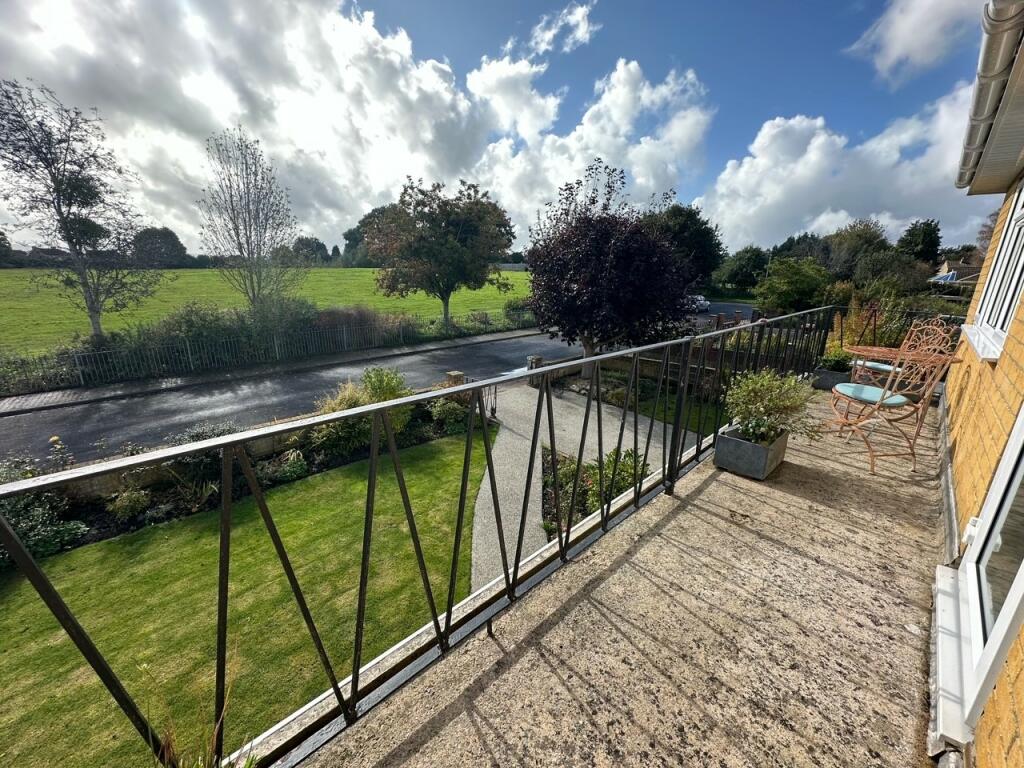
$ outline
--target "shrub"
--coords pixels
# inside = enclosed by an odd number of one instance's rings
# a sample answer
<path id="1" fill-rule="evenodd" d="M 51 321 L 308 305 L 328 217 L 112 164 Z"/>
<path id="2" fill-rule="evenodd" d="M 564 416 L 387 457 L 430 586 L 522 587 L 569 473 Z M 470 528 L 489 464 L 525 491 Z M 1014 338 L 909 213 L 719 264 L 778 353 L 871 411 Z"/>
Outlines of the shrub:
<path id="1" fill-rule="evenodd" d="M 164 465 L 171 478 L 177 497 L 189 512 L 194 513 L 204 508 L 209 500 L 218 492 L 221 467 L 221 455 L 219 450 L 211 450 L 176 459 Z M 222 436 L 237 431 L 237 427 L 232 421 L 221 422 L 201 422 L 187 428 L 181 432 L 167 436 L 166 440 L 169 445 L 182 445 Z"/>
<path id="2" fill-rule="evenodd" d="M 310 473 L 308 463 L 299 449 L 290 449 L 280 456 L 266 461 L 258 462 L 255 468 L 255 472 L 260 486 L 264 488 L 296 481 L 305 477 Z"/>
<path id="3" fill-rule="evenodd" d="M 531 301 L 529 297 L 514 297 L 505 301 L 504 306 L 504 313 L 507 315 L 516 315 L 532 311 Z"/>
<path id="4" fill-rule="evenodd" d="M 843 307 L 849 306 L 855 294 L 855 285 L 850 281 L 837 281 L 825 289 L 823 296 L 823 303 Z"/>
<path id="5" fill-rule="evenodd" d="M 642 463 L 637 459 L 636 473 L 634 475 L 634 459 L 636 455 L 631 448 L 621 453 L 613 484 L 613 469 L 615 469 L 615 458 L 619 453 L 617 448 L 612 448 L 600 462 L 603 466 L 605 489 L 603 501 L 600 492 L 600 480 L 598 460 L 587 466 L 589 476 L 590 474 L 589 493 L 587 501 L 588 513 L 596 510 L 600 506 L 626 492 L 639 480 L 650 474 L 650 463 Z"/>
<path id="6" fill-rule="evenodd" d="M 604 401 L 608 404 L 624 408 L 626 399 L 626 387 L 620 386 L 608 390 L 604 397 Z"/>
<path id="7" fill-rule="evenodd" d="M 573 510 L 573 520 L 578 521 L 598 510 L 604 504 L 630 490 L 637 479 L 641 479 L 650 473 L 650 464 L 637 461 L 636 471 L 634 475 L 634 459 L 636 455 L 631 449 L 619 454 L 618 449 L 613 449 L 603 457 L 584 464 L 580 472 L 575 508 Z M 576 458 L 560 454 L 558 461 L 557 482 L 559 497 L 558 517 L 564 525 L 567 521 L 572 502 L 572 493 L 577 467 Z M 554 517 L 554 479 L 550 471 L 551 452 L 546 447 L 543 452 L 544 526 L 550 538 L 554 535 L 556 524 Z M 603 467 L 605 491 L 602 501 L 601 488 L 601 471 Z M 616 456 L 620 457 L 616 468 Z"/>
<path id="8" fill-rule="evenodd" d="M 438 432 L 443 435 L 453 435 L 465 432 L 468 413 L 468 406 L 454 399 L 446 397 L 441 397 L 429 403 L 429 408 Z"/>
<path id="9" fill-rule="evenodd" d="M 811 384 L 793 375 L 781 375 L 770 369 L 742 375 L 733 382 L 726 393 L 726 408 L 730 418 L 737 421 L 740 435 L 744 439 L 759 443 L 771 443 L 785 432 L 816 438 L 820 431 L 820 424 L 807 413 L 807 406 L 814 393 Z"/>
<path id="10" fill-rule="evenodd" d="M 489 313 L 485 311 L 474 311 L 469 313 L 468 320 L 472 323 L 484 327 L 489 327 L 492 323 L 491 317 Z"/>
<path id="11" fill-rule="evenodd" d="M 113 496 L 107 503 L 106 510 L 119 521 L 127 521 L 139 515 L 148 509 L 150 502 L 150 495 L 148 491 L 135 488 L 126 488 Z"/>
<path id="12" fill-rule="evenodd" d="M 364 371 L 360 385 L 349 382 L 340 386 L 335 394 L 317 402 L 319 413 L 333 413 L 377 402 L 381 402 L 409 395 L 411 391 L 406 385 L 403 377 L 397 370 L 383 367 L 371 367 Z M 317 453 L 319 461 L 340 461 L 355 455 L 369 446 L 371 435 L 371 417 L 345 418 L 333 423 L 316 427 L 310 432 L 309 443 Z M 404 430 L 409 421 L 413 409 L 410 405 L 389 410 L 389 416 L 396 436 Z"/>
<path id="13" fill-rule="evenodd" d="M 82 522 L 62 519 L 68 506 L 66 498 L 52 490 L 25 494 L 0 500 L 0 510 L 30 553 L 35 557 L 44 557 L 72 547 L 89 531 Z M 36 476 L 47 469 L 33 459 L 22 457 L 8 457 L 0 462 L 0 484 Z M 7 551 L 0 544 L 0 571 L 9 568 L 14 565 Z"/>
<path id="14" fill-rule="evenodd" d="M 376 403 L 401 398 L 412 394 L 412 390 L 407 387 L 403 376 L 397 369 L 384 367 L 371 367 L 364 370 L 362 377 L 362 386 L 368 403 Z M 397 408 L 392 408 L 389 412 L 389 417 L 396 434 L 401 432 L 408 422 L 411 414 L 411 405 Z"/>
<path id="15" fill-rule="evenodd" d="M 313 326 L 317 328 L 358 327 L 367 326 L 402 320 L 402 316 L 384 313 L 366 306 L 356 305 L 355 306 L 337 307 L 326 308 L 318 311 L 313 320 Z"/>
<path id="16" fill-rule="evenodd" d="M 272 333 L 285 334 L 303 332 L 310 328 L 318 314 L 318 310 L 313 303 L 305 299 L 287 296 L 264 298 L 248 310 L 248 316 L 254 332 L 261 336 Z"/>
<path id="17" fill-rule="evenodd" d="M 370 421 L 366 418 L 347 418 L 333 423 L 314 427 L 309 436 L 309 444 L 317 454 L 320 461 L 344 459 L 368 446 L 370 439 Z M 364 405 L 368 402 L 365 393 L 362 388 L 351 382 L 340 385 L 336 393 L 317 401 L 317 412 L 323 414 L 347 410 Z"/>
<path id="18" fill-rule="evenodd" d="M 286 453 L 283 458 L 284 460 L 281 464 L 278 469 L 276 478 L 278 483 L 285 483 L 292 482 L 305 477 L 309 474 L 309 469 L 308 464 L 300 451 L 296 450 L 291 450 Z"/>
<path id="19" fill-rule="evenodd" d="M 818 367 L 825 370 L 839 372 L 847 372 L 851 371 L 852 355 L 836 344 L 831 344 L 826 350 L 819 360 Z"/>

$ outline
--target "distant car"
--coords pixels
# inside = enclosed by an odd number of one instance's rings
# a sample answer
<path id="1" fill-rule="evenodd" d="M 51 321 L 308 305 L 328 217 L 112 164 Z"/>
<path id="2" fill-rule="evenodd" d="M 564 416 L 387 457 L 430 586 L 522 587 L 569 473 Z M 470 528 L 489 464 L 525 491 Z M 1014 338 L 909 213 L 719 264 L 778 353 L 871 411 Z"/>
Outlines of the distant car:
<path id="1" fill-rule="evenodd" d="M 703 295 L 694 295 L 693 298 L 696 310 L 699 313 L 704 313 L 710 311 L 710 303 Z"/>

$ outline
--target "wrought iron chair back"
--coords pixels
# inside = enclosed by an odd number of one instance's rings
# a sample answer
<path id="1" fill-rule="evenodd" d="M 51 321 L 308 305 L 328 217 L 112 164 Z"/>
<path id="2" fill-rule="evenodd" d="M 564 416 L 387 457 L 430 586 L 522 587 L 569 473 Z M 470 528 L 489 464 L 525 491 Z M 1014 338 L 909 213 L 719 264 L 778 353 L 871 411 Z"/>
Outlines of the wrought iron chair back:
<path id="1" fill-rule="evenodd" d="M 923 320 L 914 320 L 899 348 L 900 353 L 911 352 L 926 352 L 933 349 L 951 355 L 956 343 L 956 328 L 939 317 Z M 851 374 L 851 381 L 870 385 L 883 387 L 891 377 L 892 368 L 899 368 L 898 362 L 880 365 L 863 359 L 855 361 Z"/>
<path id="2" fill-rule="evenodd" d="M 842 434 L 849 429 L 849 436 L 856 435 L 864 442 L 869 460 L 869 471 L 874 474 L 876 458 L 908 456 L 912 459 L 912 467 L 916 469 L 916 442 L 921 432 L 934 391 L 953 361 L 951 353 L 951 336 L 926 323 L 916 329 L 910 343 L 901 347 L 884 382 L 873 390 L 844 389 L 844 384 L 833 388 L 832 405 L 835 416 L 830 423 Z M 876 426 L 881 424 L 889 425 L 896 436 L 906 442 L 907 450 L 879 451 L 872 442 Z"/>

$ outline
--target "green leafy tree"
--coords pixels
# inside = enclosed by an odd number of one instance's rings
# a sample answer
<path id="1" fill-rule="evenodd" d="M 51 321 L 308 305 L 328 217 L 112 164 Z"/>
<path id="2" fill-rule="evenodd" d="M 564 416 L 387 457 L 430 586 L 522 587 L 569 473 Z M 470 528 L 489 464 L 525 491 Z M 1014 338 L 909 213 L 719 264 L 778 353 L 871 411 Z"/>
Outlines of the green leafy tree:
<path id="1" fill-rule="evenodd" d="M 680 257 L 652 223 L 651 211 L 632 206 L 624 199 L 625 173 L 597 159 L 587 167 L 584 178 L 563 185 L 558 196 L 530 230 L 531 244 L 525 255 L 532 282 L 531 304 L 541 329 L 570 343 L 579 342 L 588 356 L 609 345 L 620 343 L 634 344 L 671 337 L 682 330 L 686 314 L 693 309 L 686 293 L 692 276 L 689 260 Z"/>
<path id="2" fill-rule="evenodd" d="M 356 225 L 343 233 L 345 244 L 342 256 L 342 267 L 363 268 L 372 266 L 365 242 L 365 228 L 368 222 L 383 215 L 385 211 L 393 210 L 398 205 L 394 203 L 378 207 L 365 214 Z"/>
<path id="3" fill-rule="evenodd" d="M 445 325 L 450 324 L 450 298 L 460 288 L 476 290 L 490 284 L 503 291 L 510 290 L 511 286 L 494 264 L 506 255 L 514 238 L 512 225 L 505 211 L 477 185 L 461 181 L 455 195 L 446 195 L 444 184 L 436 183 L 427 187 L 410 179 L 404 186 L 397 205 L 376 209 L 364 219 L 363 229 L 368 255 L 380 268 L 377 274 L 377 286 L 386 295 L 405 296 L 414 292 L 422 292 L 441 300 Z"/>
<path id="4" fill-rule="evenodd" d="M 856 267 L 854 275 L 854 283 L 859 288 L 866 288 L 878 281 L 885 281 L 890 289 L 902 295 L 909 295 L 925 291 L 928 286 L 927 282 L 934 272 L 933 267 L 926 262 L 914 259 L 911 254 L 898 250 L 880 251 L 867 254 L 861 258 Z"/>
<path id="5" fill-rule="evenodd" d="M 940 259 L 941 239 L 941 231 L 938 221 L 934 219 L 920 219 L 911 223 L 900 237 L 896 244 L 896 250 L 900 253 L 905 254 L 913 259 L 933 266 L 937 265 Z"/>
<path id="6" fill-rule="evenodd" d="M 831 281 L 829 273 L 820 265 L 812 259 L 800 258 L 783 258 L 772 262 L 770 274 L 755 287 L 754 293 L 757 304 L 760 309 L 767 312 L 793 312 L 812 308 L 818 304 Z"/>
<path id="7" fill-rule="evenodd" d="M 751 245 L 743 248 L 726 258 L 713 274 L 713 280 L 717 285 L 725 287 L 734 287 L 740 289 L 752 289 L 765 274 L 769 258 L 768 252 L 757 246 Z"/>
<path id="8" fill-rule="evenodd" d="M 814 233 L 805 232 L 800 234 L 788 237 L 785 241 L 772 247 L 769 254 L 769 261 L 779 258 L 812 258 L 820 264 L 828 268 L 832 249 L 827 239 Z"/>
<path id="9" fill-rule="evenodd" d="M 99 117 L 64 105 L 48 87 L 25 87 L 16 81 L 0 80 L 0 168 L 4 198 L 23 224 L 51 243 L 62 243 L 66 249 L 39 280 L 55 288 L 60 296 L 88 314 L 94 340 L 103 338 L 102 317 L 105 312 L 119 312 L 152 295 L 162 277 L 159 271 L 144 269 L 135 261 L 132 240 L 138 228 L 138 217 L 124 189 L 128 174 L 108 147 Z"/>
<path id="10" fill-rule="evenodd" d="M 341 265 L 342 261 L 342 254 L 339 247 L 336 243 L 332 248 L 330 254 L 330 263 L 334 265 Z"/>
<path id="11" fill-rule="evenodd" d="M 827 266 L 829 271 L 837 279 L 844 280 L 853 278 L 857 263 L 863 258 L 872 254 L 889 251 L 892 247 L 887 238 L 883 227 L 876 219 L 857 219 L 827 237 L 831 250 Z"/>
<path id="12" fill-rule="evenodd" d="M 13 250 L 6 234 L 0 229 L 0 262 L 4 261 L 10 258 Z"/>
<path id="13" fill-rule="evenodd" d="M 309 264 L 322 264 L 327 262 L 329 258 L 329 254 L 326 245 L 316 237 L 308 236 L 300 236 L 295 239 L 291 249 L 295 257 L 302 263 Z"/>
<path id="14" fill-rule="evenodd" d="M 703 282 L 710 278 L 715 269 L 720 265 L 727 254 L 721 240 L 718 228 L 706 218 L 698 207 L 675 203 L 648 214 L 649 223 L 659 235 L 665 238 L 671 245 L 674 257 L 681 262 L 688 262 L 691 279 L 686 282 Z"/>
<path id="15" fill-rule="evenodd" d="M 190 258 L 187 254 L 187 250 L 174 231 L 166 227 L 145 227 L 135 234 L 132 244 L 136 260 L 141 265 L 154 268 L 169 268 L 189 266 Z"/>

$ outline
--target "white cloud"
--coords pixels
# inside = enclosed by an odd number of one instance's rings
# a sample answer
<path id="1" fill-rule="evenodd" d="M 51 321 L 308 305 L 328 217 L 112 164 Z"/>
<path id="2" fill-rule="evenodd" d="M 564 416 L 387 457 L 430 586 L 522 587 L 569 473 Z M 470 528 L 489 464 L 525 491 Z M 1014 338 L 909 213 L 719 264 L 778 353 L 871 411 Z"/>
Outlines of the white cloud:
<path id="1" fill-rule="evenodd" d="M 99 108 L 113 147 L 142 178 L 138 196 L 143 213 L 155 223 L 174 227 L 194 253 L 199 249 L 195 204 L 205 182 L 204 140 L 213 132 L 240 123 L 260 140 L 288 188 L 302 227 L 332 245 L 367 209 L 393 200 L 407 175 L 451 183 L 461 177 L 480 182 L 511 211 L 522 245 L 529 223 L 562 183 L 576 177 L 596 154 L 629 170 L 642 194 L 673 186 L 689 165 L 695 164 L 713 111 L 704 104 L 704 91 L 694 72 L 671 72 L 662 82 L 649 82 L 636 62 L 622 60 L 595 84 L 594 98 L 576 125 L 553 131 L 564 91 L 539 88 L 547 63 L 507 53 L 499 58 L 486 57 L 467 75 L 464 88 L 449 62 L 416 57 L 411 37 L 402 29 L 382 33 L 370 12 L 338 11 L 335 0 L 229 0 L 214 4 L 135 3 L 125 0 L 91 5 L 88 13 L 69 13 L 58 19 L 43 19 L 28 1 L 0 4 L 0 70 L 7 76 L 47 83 L 68 105 Z M 540 25 L 555 30 L 550 45 L 568 49 L 588 40 L 597 28 L 588 5 L 572 5 Z M 14 231 L 11 238 L 22 247 L 35 241 L 31 232 Z M 0 225 L 10 233 L 9 217 L 0 204 Z"/>
<path id="2" fill-rule="evenodd" d="M 515 131 L 528 142 L 534 141 L 542 131 L 547 130 L 556 120 L 560 98 L 558 94 L 541 94 L 533 86 L 533 80 L 546 70 L 546 64 L 536 64 L 526 59 L 514 60 L 507 55 L 499 59 L 484 57 L 478 69 L 471 71 L 467 76 L 467 88 L 477 98 L 487 102 L 494 111 L 498 126 L 505 132 Z"/>
<path id="3" fill-rule="evenodd" d="M 915 217 L 939 218 L 947 244 L 971 241 L 983 218 L 996 205 L 991 198 L 968 198 L 953 185 L 971 93 L 970 84 L 960 83 L 949 93 L 911 117 L 894 121 L 882 132 L 857 145 L 828 127 L 823 117 L 780 117 L 764 122 L 744 158 L 729 161 L 710 189 L 696 201 L 720 225 L 730 250 L 751 243 L 767 246 L 801 231 L 829 232 L 857 217 L 876 216 L 894 237 Z"/>
<path id="4" fill-rule="evenodd" d="M 914 73 L 928 68 L 942 60 L 959 41 L 965 32 L 978 29 L 983 5 L 979 0 L 890 0 L 884 12 L 848 50 L 871 59 L 878 73 L 891 81 L 899 81 Z"/>
<path id="5" fill-rule="evenodd" d="M 672 70 L 661 83 L 648 82 L 637 62 L 619 59 L 613 72 L 595 84 L 595 98 L 575 127 L 565 134 L 545 133 L 535 142 L 523 147 L 508 137 L 490 144 L 470 174 L 492 189 L 517 225 L 520 245 L 525 239 L 526 227 L 561 184 L 580 176 L 586 165 L 598 155 L 613 166 L 625 168 L 632 180 L 631 191 L 637 197 L 667 191 L 699 161 L 701 146 L 714 112 L 705 104 L 703 87 L 692 70 L 680 74 Z M 651 132 L 641 132 L 640 125 L 653 124 Z"/>
<path id="6" fill-rule="evenodd" d="M 531 31 L 529 46 L 533 53 L 540 55 L 552 51 L 561 35 L 561 51 L 570 52 L 580 46 L 588 43 L 593 35 L 600 30 L 602 25 L 591 20 L 590 13 L 596 4 L 596 0 L 585 3 L 572 2 L 556 15 L 544 14 Z"/>

